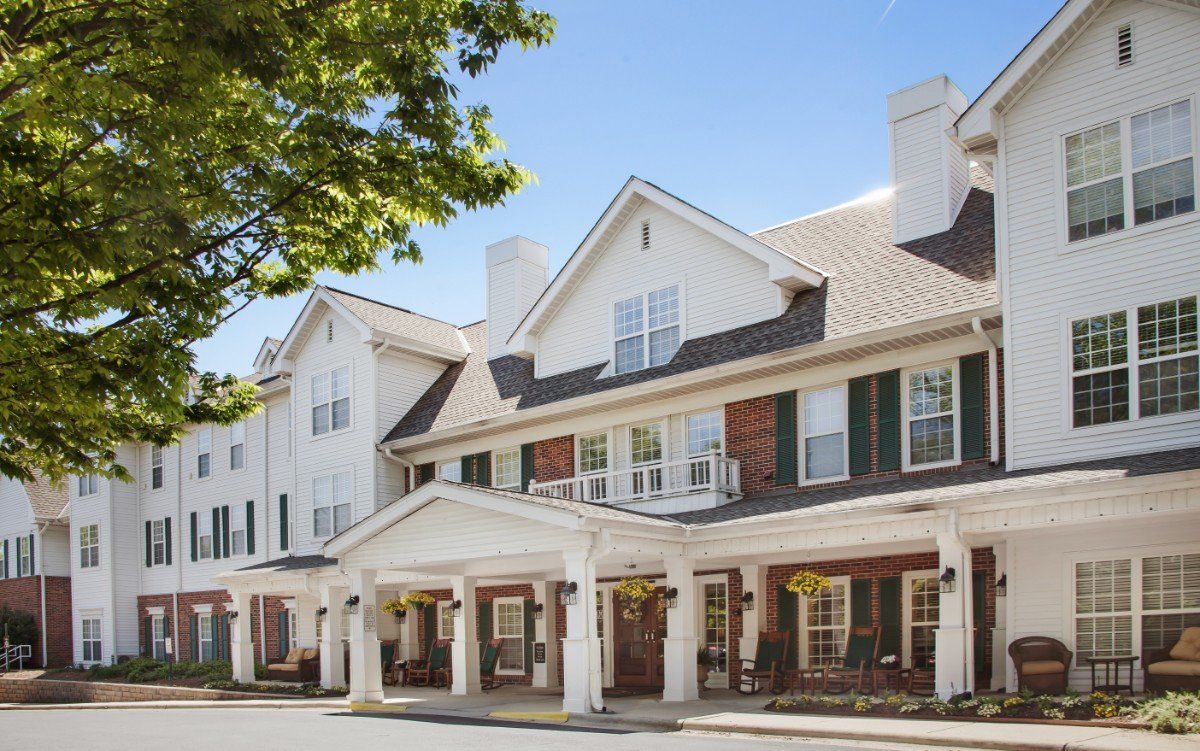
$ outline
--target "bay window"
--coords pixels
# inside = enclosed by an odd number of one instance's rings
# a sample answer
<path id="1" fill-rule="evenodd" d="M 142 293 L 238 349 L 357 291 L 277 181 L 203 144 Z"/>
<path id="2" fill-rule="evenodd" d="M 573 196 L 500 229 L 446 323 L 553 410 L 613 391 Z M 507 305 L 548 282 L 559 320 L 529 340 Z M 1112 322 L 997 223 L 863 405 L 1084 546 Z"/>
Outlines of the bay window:
<path id="1" fill-rule="evenodd" d="M 668 363 L 678 350 L 681 343 L 679 285 L 673 285 L 662 289 L 632 296 L 614 303 L 614 373 L 619 374 Z"/>
<path id="2" fill-rule="evenodd" d="M 313 478 L 312 484 L 313 492 L 313 536 L 319 538 L 324 538 L 339 534 L 351 525 L 352 472 L 341 472 Z"/>
<path id="3" fill-rule="evenodd" d="M 801 482 L 828 481 L 848 478 L 847 464 L 846 411 L 845 387 L 836 386 L 802 393 L 800 424 L 800 452 Z"/>
<path id="4" fill-rule="evenodd" d="M 350 366 L 342 366 L 326 372 L 313 375 L 311 379 L 312 435 L 316 436 L 347 428 L 350 423 Z"/>
<path id="5" fill-rule="evenodd" d="M 723 447 L 723 413 L 720 409 L 706 412 L 686 415 L 686 435 L 687 455 L 689 459 L 700 458 L 715 452 L 720 453 Z M 692 464 L 689 469 L 689 481 L 692 486 L 707 485 L 712 481 L 710 463 Z"/>

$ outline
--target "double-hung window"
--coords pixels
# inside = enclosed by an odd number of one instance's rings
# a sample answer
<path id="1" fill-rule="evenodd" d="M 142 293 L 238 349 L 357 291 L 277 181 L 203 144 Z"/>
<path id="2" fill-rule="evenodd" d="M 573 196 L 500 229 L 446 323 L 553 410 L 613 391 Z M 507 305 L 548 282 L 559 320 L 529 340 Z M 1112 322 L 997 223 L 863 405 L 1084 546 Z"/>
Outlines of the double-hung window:
<path id="1" fill-rule="evenodd" d="M 1155 416 L 1195 411 L 1200 407 L 1197 319 L 1197 296 L 1191 296 L 1073 320 L 1070 325 L 1072 426 L 1077 428 Z"/>
<path id="2" fill-rule="evenodd" d="M 97 568 L 100 560 L 99 543 L 99 524 L 81 525 L 79 529 L 80 569 Z"/>
<path id="3" fill-rule="evenodd" d="M 83 497 L 92 495 L 98 492 L 98 474 L 89 474 L 87 475 L 82 475 L 78 477 L 78 496 Z"/>
<path id="4" fill-rule="evenodd" d="M 437 602 L 438 614 L 438 639 L 454 639 L 454 611 L 451 607 L 451 601 L 447 600 Z"/>
<path id="5" fill-rule="evenodd" d="M 907 461 L 910 467 L 947 464 L 957 460 L 958 454 L 957 444 L 955 376 L 957 370 L 951 363 L 909 372 L 905 379 Z"/>
<path id="6" fill-rule="evenodd" d="M 831 586 L 814 595 L 800 598 L 804 626 L 801 630 L 802 654 L 806 657 L 808 666 L 814 667 L 827 665 L 843 656 L 848 633 L 850 606 L 850 577 L 833 577 L 831 581 Z"/>
<path id="7" fill-rule="evenodd" d="M 688 459 L 704 458 L 714 452 L 721 453 L 723 446 L 723 413 L 719 410 L 692 414 L 686 416 L 687 446 Z M 708 485 L 712 481 L 710 462 L 689 464 L 689 482 L 693 485 Z"/>
<path id="8" fill-rule="evenodd" d="M 907 572 L 904 577 L 906 630 L 903 636 L 903 656 L 906 667 L 931 668 L 934 658 L 935 632 L 939 625 L 940 601 L 939 572 L 935 571 Z"/>
<path id="9" fill-rule="evenodd" d="M 630 466 L 634 468 L 648 468 L 641 472 L 635 472 L 632 477 L 634 494 L 662 492 L 664 477 L 662 468 L 657 466 L 663 462 L 664 452 L 664 422 L 652 422 L 646 424 L 631 426 L 629 430 Z"/>
<path id="10" fill-rule="evenodd" d="M 494 488 L 521 489 L 521 452 L 520 447 L 514 447 L 493 452 L 493 470 L 492 475 Z"/>
<path id="11" fill-rule="evenodd" d="M 313 478 L 312 484 L 313 492 L 313 535 L 318 538 L 326 538 L 341 533 L 351 525 L 352 473 L 348 471 Z"/>
<path id="12" fill-rule="evenodd" d="M 151 485 L 152 489 L 161 489 L 164 484 L 164 467 L 163 450 L 161 446 L 155 445 L 151 447 Z"/>
<path id="13" fill-rule="evenodd" d="M 81 635 L 82 661 L 89 663 L 101 662 L 102 658 L 102 642 L 101 619 L 97 617 L 83 617 L 81 621 Z"/>
<path id="14" fill-rule="evenodd" d="M 1195 207 L 1195 171 L 1193 155 L 1191 100 L 1185 100 L 1068 135 L 1064 142 L 1067 197 L 1067 241 L 1074 242 L 1193 211 Z"/>
<path id="15" fill-rule="evenodd" d="M 835 386 L 802 393 L 800 422 L 801 439 L 800 448 L 800 458 L 802 469 L 802 482 L 827 482 L 847 477 L 846 403 L 844 386 Z"/>
<path id="16" fill-rule="evenodd" d="M 213 558 L 214 549 L 213 546 L 213 528 L 211 514 L 204 512 L 200 512 L 197 517 L 198 558 L 203 559 L 209 559 Z"/>
<path id="17" fill-rule="evenodd" d="M 23 535 L 17 538 L 18 566 L 18 576 L 23 577 L 33 575 L 30 551 L 30 537 Z"/>
<path id="18" fill-rule="evenodd" d="M 233 504 L 230 509 L 230 555 L 245 555 L 247 551 L 247 527 L 246 508 L 245 504 Z"/>
<path id="19" fill-rule="evenodd" d="M 438 474 L 438 479 L 453 482 L 462 482 L 462 470 L 461 459 L 441 463 L 437 466 Z"/>
<path id="20" fill-rule="evenodd" d="M 163 565 L 165 562 L 165 549 L 166 545 L 165 524 L 165 520 L 160 520 L 151 521 L 151 544 L 152 554 L 151 559 L 153 565 Z"/>
<path id="21" fill-rule="evenodd" d="M 198 632 L 197 639 L 199 650 L 199 662 L 208 662 L 215 659 L 214 622 L 214 617 L 210 614 L 201 614 L 197 616 Z"/>
<path id="22" fill-rule="evenodd" d="M 197 475 L 200 479 L 209 477 L 211 473 L 212 441 L 212 431 L 211 426 L 206 426 L 199 429 L 197 433 Z"/>
<path id="23" fill-rule="evenodd" d="M 497 667 L 498 672 L 517 673 L 524 673 L 524 617 L 523 600 L 519 598 L 495 598 L 495 636 L 503 639 Z"/>
<path id="24" fill-rule="evenodd" d="M 234 422 L 230 427 L 230 471 L 240 470 L 245 467 L 245 421 Z"/>
<path id="25" fill-rule="evenodd" d="M 614 303 L 614 373 L 619 374 L 668 363 L 679 349 L 681 339 L 679 285 L 673 285 L 662 289 L 630 297 Z"/>
<path id="26" fill-rule="evenodd" d="M 316 436 L 346 428 L 350 425 L 350 366 L 342 366 L 326 372 L 313 375 L 311 380 L 312 434 Z"/>
<path id="27" fill-rule="evenodd" d="M 153 658 L 161 661 L 166 659 L 166 620 L 165 616 L 151 616 L 151 627 L 152 631 L 151 635 L 152 653 Z"/>
<path id="28" fill-rule="evenodd" d="M 580 475 L 606 472 L 608 469 L 608 436 L 606 432 L 578 436 L 578 471 Z"/>

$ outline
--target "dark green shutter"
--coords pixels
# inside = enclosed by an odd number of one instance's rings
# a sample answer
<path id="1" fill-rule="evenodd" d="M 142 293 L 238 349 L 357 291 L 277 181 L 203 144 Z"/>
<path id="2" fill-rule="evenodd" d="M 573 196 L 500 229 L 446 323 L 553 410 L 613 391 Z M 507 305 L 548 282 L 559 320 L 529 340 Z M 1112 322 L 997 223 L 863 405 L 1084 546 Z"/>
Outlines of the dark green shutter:
<path id="1" fill-rule="evenodd" d="M 190 659 L 194 662 L 200 661 L 199 646 L 199 633 L 198 616 L 194 614 L 190 616 Z"/>
<path id="2" fill-rule="evenodd" d="M 851 602 L 850 625 L 855 626 L 873 626 L 871 611 L 871 579 L 852 579 L 850 588 Z"/>
<path id="3" fill-rule="evenodd" d="M 289 522 L 289 507 L 287 494 L 281 494 L 279 497 L 279 517 L 280 523 L 279 546 L 281 551 L 285 551 L 289 549 L 289 536 L 288 532 Z"/>
<path id="4" fill-rule="evenodd" d="M 35 536 L 32 532 L 29 536 L 29 575 L 31 576 L 36 575 L 35 543 Z"/>
<path id="5" fill-rule="evenodd" d="M 879 579 L 879 607 L 881 632 L 879 656 L 892 655 L 900 656 L 902 651 L 902 585 L 901 578 L 893 576 Z"/>
<path id="6" fill-rule="evenodd" d="M 221 525 L 221 511 L 220 507 L 213 507 L 212 512 L 212 559 L 219 559 L 221 556 L 221 539 L 220 535 Z"/>
<path id="7" fill-rule="evenodd" d="M 985 638 L 989 638 L 990 630 L 985 628 L 986 612 L 985 614 L 986 594 L 985 588 L 986 582 L 985 571 L 972 571 L 973 591 L 974 649 L 974 667 L 977 675 L 984 672 L 986 659 Z"/>
<path id="8" fill-rule="evenodd" d="M 172 564 L 172 526 L 170 517 L 165 517 L 164 522 L 165 550 L 165 564 L 169 566 Z"/>
<path id="9" fill-rule="evenodd" d="M 487 487 L 491 485 L 490 478 L 491 463 L 490 458 L 490 452 L 485 451 L 475 455 L 475 472 L 473 484 L 480 486 Z"/>
<path id="10" fill-rule="evenodd" d="M 533 598 L 523 600 L 524 666 L 525 674 L 533 674 L 533 646 L 536 634 L 535 611 L 536 602 Z"/>
<path id="11" fill-rule="evenodd" d="M 418 466 L 418 485 L 423 484 L 432 480 L 434 476 L 434 466 L 432 463 L 429 463 Z"/>
<path id="12" fill-rule="evenodd" d="M 861 475 L 870 473 L 870 460 L 869 377 L 860 377 L 849 381 L 848 407 L 849 453 L 849 475 Z"/>
<path id="13" fill-rule="evenodd" d="M 794 391 L 780 393 L 775 395 L 775 485 L 788 485 L 797 483 L 797 444 L 796 395 Z"/>
<path id="14" fill-rule="evenodd" d="M 144 629 L 143 656 L 150 657 L 154 657 L 153 646 L 153 618 L 148 616 L 143 619 Z"/>
<path id="15" fill-rule="evenodd" d="M 878 471 L 894 471 L 900 468 L 901 443 L 900 438 L 900 387 L 899 370 L 876 374 L 878 422 Z"/>
<path id="16" fill-rule="evenodd" d="M 215 637 L 218 641 L 217 653 L 220 659 L 224 661 L 230 661 L 231 657 L 230 651 L 229 614 L 221 614 L 217 619 L 216 628 L 214 628 Z"/>
<path id="17" fill-rule="evenodd" d="M 471 484 L 473 480 L 473 465 L 474 455 L 461 456 L 460 463 L 460 482 L 468 484 Z"/>
<path id="18" fill-rule="evenodd" d="M 148 520 L 145 523 L 145 567 L 151 567 L 153 562 L 152 557 L 152 522 Z"/>
<path id="19" fill-rule="evenodd" d="M 961 458 L 965 460 L 982 458 L 984 454 L 984 418 L 983 353 L 961 357 L 959 363 L 961 430 Z"/>
<path id="20" fill-rule="evenodd" d="M 4 561 L 3 576 L 5 579 L 9 578 L 9 542 L 7 538 L 3 542 Z"/>
<path id="21" fill-rule="evenodd" d="M 221 526 L 222 542 L 221 547 L 222 553 L 222 557 L 227 558 L 231 555 L 230 534 L 230 516 L 229 505 L 221 506 Z"/>
<path id="22" fill-rule="evenodd" d="M 190 512 L 190 545 L 191 561 L 198 561 L 198 521 L 197 512 Z"/>
<path id="23" fill-rule="evenodd" d="M 245 505 L 246 511 L 246 551 L 247 555 L 255 555 L 255 532 L 254 501 L 247 501 Z"/>
<path id="24" fill-rule="evenodd" d="M 521 463 L 521 491 L 528 492 L 530 482 L 535 479 L 534 473 L 535 469 L 534 456 L 534 444 L 528 443 L 522 445 L 520 449 Z"/>
<path id="25" fill-rule="evenodd" d="M 424 655 L 427 659 L 430 654 L 433 642 L 437 636 L 437 605 L 433 604 L 425 607 L 422 611 L 424 634 L 425 651 Z"/>
<path id="26" fill-rule="evenodd" d="M 799 664 L 798 646 L 799 642 L 799 595 L 788 590 L 785 585 L 778 585 L 776 594 L 777 604 L 776 630 L 789 632 L 787 650 L 788 654 L 786 663 L 789 668 L 796 668 Z"/>
<path id="27" fill-rule="evenodd" d="M 493 601 L 489 600 L 477 603 L 477 621 L 479 652 L 480 659 L 482 659 L 483 653 L 487 640 L 491 638 L 493 634 Z"/>
<path id="28" fill-rule="evenodd" d="M 279 656 L 281 659 L 286 657 L 289 651 L 290 640 L 288 610 L 284 609 L 278 613 L 278 646 Z M 333 642 L 338 643 L 337 638 Z"/>

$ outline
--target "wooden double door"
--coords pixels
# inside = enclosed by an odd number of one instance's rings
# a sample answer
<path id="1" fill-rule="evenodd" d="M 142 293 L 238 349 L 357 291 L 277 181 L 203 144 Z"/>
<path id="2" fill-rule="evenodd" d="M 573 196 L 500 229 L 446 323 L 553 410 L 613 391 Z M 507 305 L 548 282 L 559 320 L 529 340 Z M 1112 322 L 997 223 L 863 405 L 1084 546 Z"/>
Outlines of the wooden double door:
<path id="1" fill-rule="evenodd" d="M 663 641 L 667 633 L 667 619 L 662 594 L 665 588 L 658 587 L 652 596 L 636 607 L 628 607 L 616 593 L 612 593 L 612 607 L 615 638 L 615 649 L 613 663 L 613 684 L 617 687 L 662 687 L 664 683 Z"/>

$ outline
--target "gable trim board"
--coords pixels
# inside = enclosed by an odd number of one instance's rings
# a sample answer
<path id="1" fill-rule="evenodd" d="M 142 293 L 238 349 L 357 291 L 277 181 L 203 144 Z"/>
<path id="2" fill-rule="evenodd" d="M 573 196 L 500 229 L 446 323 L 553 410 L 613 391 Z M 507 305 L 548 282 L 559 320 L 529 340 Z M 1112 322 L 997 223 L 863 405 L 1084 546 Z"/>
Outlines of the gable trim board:
<path id="1" fill-rule="evenodd" d="M 518 325 L 508 340 L 512 353 L 528 356 L 534 356 L 537 335 L 558 310 L 565 299 L 582 280 L 615 233 L 643 201 L 648 201 L 707 231 L 767 265 L 769 281 L 792 292 L 820 287 L 828 276 L 824 272 L 730 226 L 656 186 L 635 176 L 631 176 L 550 284 Z"/>

